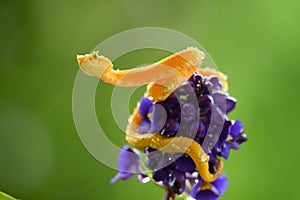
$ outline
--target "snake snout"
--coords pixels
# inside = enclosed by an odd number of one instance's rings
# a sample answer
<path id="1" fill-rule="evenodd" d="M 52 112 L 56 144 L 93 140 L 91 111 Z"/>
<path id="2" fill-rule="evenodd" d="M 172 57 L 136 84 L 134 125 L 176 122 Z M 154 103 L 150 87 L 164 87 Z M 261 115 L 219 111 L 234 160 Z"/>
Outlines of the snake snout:
<path id="1" fill-rule="evenodd" d="M 112 64 L 109 59 L 108 59 L 103 56 L 99 56 L 98 53 L 99 52 L 92 52 L 94 53 L 83 55 L 78 55 L 77 58 L 78 63 L 80 67 L 84 73 L 90 76 L 94 76 L 99 77 L 102 75 L 105 70 L 112 66 Z"/>

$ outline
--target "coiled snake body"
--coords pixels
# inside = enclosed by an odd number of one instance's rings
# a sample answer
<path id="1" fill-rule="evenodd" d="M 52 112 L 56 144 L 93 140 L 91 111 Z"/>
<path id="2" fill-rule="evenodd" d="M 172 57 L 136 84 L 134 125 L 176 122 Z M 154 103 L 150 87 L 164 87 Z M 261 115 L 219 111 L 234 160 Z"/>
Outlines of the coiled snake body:
<path id="1" fill-rule="evenodd" d="M 204 53 L 196 48 L 188 48 L 170 56 L 151 65 L 128 70 L 114 70 L 112 62 L 107 58 L 103 56 L 99 56 L 97 51 L 92 53 L 92 54 L 80 55 L 77 58 L 80 68 L 88 75 L 95 76 L 112 85 L 129 87 L 147 84 L 147 90 L 144 96 L 148 98 L 153 102 L 165 100 L 173 91 L 190 78 L 195 71 L 196 71 L 205 76 L 215 75 L 219 78 L 223 85 L 223 90 L 227 91 L 227 77 L 223 74 L 215 70 L 206 68 L 205 69 L 197 68 L 201 65 L 204 58 Z M 219 159 L 217 172 L 213 174 L 209 172 L 209 156 L 205 153 L 200 144 L 191 139 L 182 136 L 169 138 L 163 136 L 159 133 L 155 133 L 139 134 L 138 132 L 142 117 L 139 112 L 139 103 L 130 118 L 126 131 L 126 140 L 133 146 L 139 149 L 143 149 L 149 147 L 168 153 L 174 154 L 177 153 L 184 153 L 191 157 L 195 164 L 197 170 L 204 181 L 209 182 L 214 182 L 222 172 L 223 164 Z"/>

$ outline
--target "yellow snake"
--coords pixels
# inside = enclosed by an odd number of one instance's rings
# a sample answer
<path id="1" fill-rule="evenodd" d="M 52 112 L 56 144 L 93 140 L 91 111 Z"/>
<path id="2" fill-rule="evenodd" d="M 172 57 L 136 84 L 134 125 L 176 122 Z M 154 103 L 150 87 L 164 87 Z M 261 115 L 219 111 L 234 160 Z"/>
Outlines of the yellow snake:
<path id="1" fill-rule="evenodd" d="M 108 83 L 113 85 L 130 87 L 148 84 L 146 92 L 144 96 L 148 98 L 153 102 L 165 100 L 173 91 L 190 78 L 195 71 L 199 72 L 202 76 L 208 76 L 213 75 L 218 76 L 223 85 L 223 90 L 227 91 L 227 77 L 222 73 L 215 70 L 206 68 L 205 69 L 197 68 L 201 65 L 204 58 L 204 53 L 196 48 L 188 48 L 150 65 L 138 68 L 127 70 L 114 70 L 112 62 L 107 58 L 103 56 L 99 56 L 97 51 L 90 54 L 82 55 L 78 55 L 77 59 L 80 67 L 84 73 L 91 76 L 95 76 Z M 130 118 L 126 131 L 126 140 L 133 146 L 139 149 L 150 147 L 170 154 L 181 153 L 187 154 L 193 160 L 202 179 L 207 182 L 212 182 L 216 180 L 222 172 L 223 164 L 221 160 L 218 161 L 218 165 L 217 172 L 213 174 L 209 172 L 209 156 L 205 153 L 200 144 L 191 139 L 182 136 L 178 137 L 167 138 L 159 133 L 155 133 L 139 134 L 138 131 L 142 118 L 139 112 L 139 102 Z"/>

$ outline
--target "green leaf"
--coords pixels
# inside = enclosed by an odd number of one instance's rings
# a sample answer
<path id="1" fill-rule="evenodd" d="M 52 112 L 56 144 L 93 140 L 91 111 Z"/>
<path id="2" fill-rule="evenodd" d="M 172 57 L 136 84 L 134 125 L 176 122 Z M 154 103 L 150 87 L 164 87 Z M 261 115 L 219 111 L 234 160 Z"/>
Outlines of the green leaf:
<path id="1" fill-rule="evenodd" d="M 16 200 L 16 199 L 0 191 L 0 200 Z"/>

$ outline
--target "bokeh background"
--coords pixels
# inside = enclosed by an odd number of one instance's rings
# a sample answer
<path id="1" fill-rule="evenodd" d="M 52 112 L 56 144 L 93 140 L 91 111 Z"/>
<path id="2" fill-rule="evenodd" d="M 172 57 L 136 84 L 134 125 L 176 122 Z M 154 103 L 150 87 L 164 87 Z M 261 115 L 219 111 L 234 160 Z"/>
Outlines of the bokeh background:
<path id="1" fill-rule="evenodd" d="M 213 58 L 219 69 L 229 75 L 230 94 L 238 99 L 237 107 L 230 117 L 244 122 L 249 141 L 243 145 L 240 151 L 232 152 L 229 160 L 225 162 L 225 169 L 230 181 L 228 191 L 220 198 L 224 200 L 235 199 L 288 199 L 293 200 L 300 199 L 299 182 L 299 118 L 300 54 L 300 2 L 296 0 L 208 1 L 164 1 L 154 0 L 150 1 L 128 0 L 109 1 L 91 0 L 84 1 L 72 0 L 60 1 L 30 0 L 24 1 L 2 0 L 0 8 L 0 39 L 0 190 L 22 199 L 142 199 L 146 200 L 162 199 L 163 191 L 152 184 L 139 184 L 135 178 L 125 182 L 120 181 L 113 185 L 108 184 L 117 171 L 99 163 L 83 146 L 76 131 L 72 115 L 72 88 L 77 71 L 76 54 L 87 53 L 99 43 L 114 34 L 136 27 L 153 26 L 169 28 L 179 31 L 193 38 L 203 45 Z M 103 119 L 102 124 L 109 138 L 120 147 L 126 143 L 123 132 L 117 127 L 111 114 L 110 99 L 112 87 L 103 84 L 102 89 L 96 93 L 96 106 L 98 117 Z M 116 61 L 117 65 L 126 68 L 147 62 L 155 61 L 168 54 L 155 50 L 145 50 L 130 53 L 121 57 Z M 139 89 L 131 100 L 130 110 L 138 99 Z"/>

